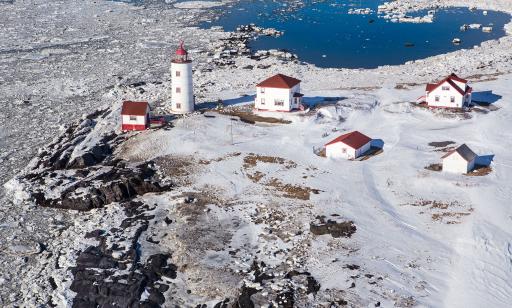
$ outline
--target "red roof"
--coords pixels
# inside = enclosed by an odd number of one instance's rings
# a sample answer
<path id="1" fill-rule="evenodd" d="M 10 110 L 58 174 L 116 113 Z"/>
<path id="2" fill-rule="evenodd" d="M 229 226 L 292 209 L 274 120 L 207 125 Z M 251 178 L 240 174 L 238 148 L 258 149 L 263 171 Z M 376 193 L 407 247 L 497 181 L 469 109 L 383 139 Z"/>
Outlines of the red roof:
<path id="1" fill-rule="evenodd" d="M 181 41 L 180 46 L 176 51 L 176 55 L 181 56 L 185 56 L 189 53 L 184 49 L 183 45 L 183 41 L 182 43 Z"/>
<path id="2" fill-rule="evenodd" d="M 274 88 L 290 89 L 292 88 L 301 82 L 301 80 L 281 74 L 278 74 L 265 80 L 258 84 L 257 87 Z"/>
<path id="3" fill-rule="evenodd" d="M 454 81 L 462 82 L 463 83 L 467 84 L 468 81 L 457 76 L 457 75 L 453 73 L 448 76 L 439 82 L 435 84 L 427 84 L 426 89 L 427 92 L 431 92 L 433 91 L 446 82 L 447 82 L 458 92 L 462 95 L 469 93 L 472 89 L 466 85 L 466 86 L 464 90 L 459 87 Z"/>
<path id="4" fill-rule="evenodd" d="M 324 146 L 327 146 L 336 143 L 341 142 L 355 149 L 358 149 L 362 147 L 372 140 L 371 138 L 357 131 L 355 131 L 340 136 L 331 141 Z"/>
<path id="5" fill-rule="evenodd" d="M 149 107 L 149 106 L 148 102 L 140 102 L 128 101 L 124 101 L 122 107 L 121 115 L 130 115 L 145 116 Z"/>

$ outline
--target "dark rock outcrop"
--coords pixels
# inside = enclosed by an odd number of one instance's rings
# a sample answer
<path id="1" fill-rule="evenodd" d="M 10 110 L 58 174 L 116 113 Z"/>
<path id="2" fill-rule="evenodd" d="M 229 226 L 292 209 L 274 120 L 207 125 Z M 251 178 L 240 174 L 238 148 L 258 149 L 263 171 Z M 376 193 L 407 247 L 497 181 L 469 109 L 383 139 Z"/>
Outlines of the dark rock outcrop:
<path id="1" fill-rule="evenodd" d="M 125 202 L 130 200 L 137 196 L 152 192 L 162 192 L 171 188 L 168 186 L 161 186 L 157 180 L 153 180 L 155 173 L 150 167 L 150 163 L 145 163 L 135 166 L 126 166 L 120 162 L 115 166 L 104 166 L 97 168 L 80 169 L 80 174 L 71 178 L 69 173 L 55 173 L 51 175 L 52 171 L 45 171 L 35 174 L 29 174 L 23 179 L 32 184 L 31 194 L 36 204 L 41 206 L 84 211 L 102 207 L 113 202 Z M 59 192 L 60 197 L 56 198 L 50 198 L 46 197 L 45 190 L 51 189 L 60 190 L 62 186 L 67 187 Z M 54 185 L 46 185 L 46 177 L 52 177 Z M 87 170 L 87 177 L 83 177 L 84 170 Z"/>
<path id="2" fill-rule="evenodd" d="M 355 233 L 357 229 L 352 221 L 339 221 L 332 219 L 328 219 L 324 216 L 318 216 L 315 222 L 310 223 L 310 230 L 313 234 L 318 235 L 330 234 L 333 238 L 346 237 L 351 237 L 353 233 Z"/>
<path id="3" fill-rule="evenodd" d="M 124 206 L 128 219 L 132 219 L 129 226 L 116 228 L 112 228 L 107 232 L 94 231 L 89 234 L 99 240 L 98 246 L 90 246 L 79 254 L 76 260 L 76 266 L 71 269 L 74 279 L 70 287 L 71 290 L 77 293 L 73 301 L 73 307 L 161 307 L 165 301 L 163 293 L 168 290 L 169 286 L 161 282 L 162 278 L 176 279 L 177 267 L 169 262 L 170 256 L 166 254 L 157 254 L 149 256 L 145 262 L 141 264 L 138 249 L 140 235 L 147 229 L 152 216 L 144 213 L 151 208 L 140 202 L 127 202 Z M 122 250 L 117 243 L 129 242 L 130 246 Z M 127 227 L 136 228 L 136 232 L 124 232 Z M 113 243 L 112 247 L 107 247 L 107 242 Z M 127 273 L 119 274 L 120 269 Z M 132 235 L 127 238 L 127 233 Z"/>

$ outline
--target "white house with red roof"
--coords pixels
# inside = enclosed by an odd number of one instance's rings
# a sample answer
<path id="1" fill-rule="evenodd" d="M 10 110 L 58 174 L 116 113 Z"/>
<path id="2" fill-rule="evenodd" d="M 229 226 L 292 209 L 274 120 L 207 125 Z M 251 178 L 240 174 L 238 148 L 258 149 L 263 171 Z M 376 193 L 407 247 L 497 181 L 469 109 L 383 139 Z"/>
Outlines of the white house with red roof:
<path id="1" fill-rule="evenodd" d="M 261 82 L 256 86 L 257 92 L 255 102 L 255 109 L 265 111 L 283 111 L 287 112 L 301 108 L 303 94 L 300 93 L 300 86 L 301 80 L 281 74 L 277 74 Z"/>
<path id="2" fill-rule="evenodd" d="M 149 121 L 149 110 L 150 112 L 149 104 L 146 102 L 124 101 L 122 106 L 121 115 L 122 129 L 123 131 L 138 130 L 144 130 L 148 127 Z"/>
<path id="3" fill-rule="evenodd" d="M 472 88 L 468 86 L 468 81 L 459 77 L 455 74 L 451 74 L 437 83 L 427 84 L 426 89 L 426 94 L 423 101 L 429 106 L 434 107 L 457 108 L 461 108 L 465 106 L 469 106 L 471 102 Z"/>
<path id="4" fill-rule="evenodd" d="M 358 131 L 354 131 L 349 133 L 344 134 L 336 138 L 325 145 L 326 157 L 335 158 L 355 159 L 359 157 L 371 149 L 371 138 L 363 134 Z"/>
<path id="5" fill-rule="evenodd" d="M 463 174 L 471 172 L 474 168 L 476 159 L 478 156 L 465 144 L 463 144 L 456 149 L 451 151 L 442 157 L 443 161 L 442 166 L 443 164 L 442 170 L 445 172 Z"/>

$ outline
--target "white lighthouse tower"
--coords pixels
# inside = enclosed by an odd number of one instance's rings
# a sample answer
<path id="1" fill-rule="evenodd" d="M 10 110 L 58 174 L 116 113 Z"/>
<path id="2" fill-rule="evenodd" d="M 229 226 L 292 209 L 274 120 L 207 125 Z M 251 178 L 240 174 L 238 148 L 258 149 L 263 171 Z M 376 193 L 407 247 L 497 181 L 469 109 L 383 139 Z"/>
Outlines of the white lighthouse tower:
<path id="1" fill-rule="evenodd" d="M 187 51 L 183 48 L 183 42 L 181 42 L 180 46 L 177 50 L 174 58 L 171 63 L 172 84 L 171 105 L 171 111 L 174 113 L 184 114 L 193 112 L 195 107 L 195 101 L 193 91 L 192 60 L 189 60 Z"/>

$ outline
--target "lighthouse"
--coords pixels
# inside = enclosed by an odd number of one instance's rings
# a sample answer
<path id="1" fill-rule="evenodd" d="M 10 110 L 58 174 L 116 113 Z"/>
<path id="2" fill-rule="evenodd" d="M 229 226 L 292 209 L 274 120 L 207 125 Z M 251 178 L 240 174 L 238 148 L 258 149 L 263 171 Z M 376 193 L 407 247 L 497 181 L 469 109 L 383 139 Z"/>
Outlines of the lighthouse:
<path id="1" fill-rule="evenodd" d="M 171 63 L 172 86 L 171 87 L 172 91 L 171 98 L 171 112 L 181 114 L 194 112 L 195 102 L 193 91 L 192 61 L 188 57 L 188 53 L 184 48 L 182 42 L 176 52 L 174 58 Z"/>

